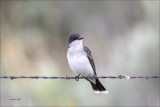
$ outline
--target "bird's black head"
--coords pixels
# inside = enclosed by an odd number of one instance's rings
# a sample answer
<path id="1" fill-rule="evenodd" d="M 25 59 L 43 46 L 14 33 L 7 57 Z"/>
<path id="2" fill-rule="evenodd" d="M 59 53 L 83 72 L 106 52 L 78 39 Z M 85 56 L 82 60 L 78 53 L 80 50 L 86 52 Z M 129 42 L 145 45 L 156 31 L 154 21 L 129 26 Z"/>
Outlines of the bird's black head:
<path id="1" fill-rule="evenodd" d="M 70 35 L 69 38 L 68 44 L 69 44 L 76 40 L 80 40 L 84 38 L 77 33 L 74 33 Z"/>

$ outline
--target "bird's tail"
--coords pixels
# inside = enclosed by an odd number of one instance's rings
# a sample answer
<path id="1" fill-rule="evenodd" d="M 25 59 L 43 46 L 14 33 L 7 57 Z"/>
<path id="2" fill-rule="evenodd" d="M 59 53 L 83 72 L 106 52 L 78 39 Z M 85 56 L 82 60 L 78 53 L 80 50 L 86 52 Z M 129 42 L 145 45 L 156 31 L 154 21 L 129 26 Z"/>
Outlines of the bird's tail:
<path id="1" fill-rule="evenodd" d="M 98 79 L 94 80 L 96 81 L 94 84 L 91 80 L 90 82 L 95 93 L 100 94 L 108 94 L 108 89 L 107 91 Z"/>

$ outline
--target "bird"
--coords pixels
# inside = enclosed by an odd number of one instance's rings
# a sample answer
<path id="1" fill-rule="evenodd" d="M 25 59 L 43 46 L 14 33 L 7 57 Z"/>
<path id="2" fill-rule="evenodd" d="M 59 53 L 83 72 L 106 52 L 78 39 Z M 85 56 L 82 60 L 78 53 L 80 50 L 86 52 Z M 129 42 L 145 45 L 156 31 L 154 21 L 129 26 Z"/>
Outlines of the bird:
<path id="1" fill-rule="evenodd" d="M 68 40 L 68 44 L 67 57 L 68 63 L 70 68 L 74 74 L 79 76 L 80 75 L 85 77 L 90 76 L 97 76 L 96 71 L 96 69 L 93 57 L 92 56 L 91 52 L 89 48 L 83 45 L 83 38 L 85 38 L 80 35 L 81 34 L 76 33 L 72 33 L 72 35 L 71 33 Z M 90 79 L 88 79 L 86 78 L 87 81 L 89 81 L 93 89 L 96 94 L 108 94 L 108 90 L 106 90 L 104 86 L 101 83 L 98 78 Z"/>

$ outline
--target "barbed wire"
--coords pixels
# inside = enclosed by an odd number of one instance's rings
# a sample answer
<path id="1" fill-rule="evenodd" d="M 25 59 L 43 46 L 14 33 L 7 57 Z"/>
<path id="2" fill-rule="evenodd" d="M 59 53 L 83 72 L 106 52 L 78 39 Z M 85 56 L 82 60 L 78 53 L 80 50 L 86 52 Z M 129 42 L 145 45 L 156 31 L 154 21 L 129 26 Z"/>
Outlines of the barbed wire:
<path id="1" fill-rule="evenodd" d="M 88 77 L 81 76 L 77 75 L 79 76 L 71 77 L 67 77 L 69 76 L 63 77 L 59 77 L 53 76 L 49 77 L 43 76 L 0 76 L 0 79 L 12 79 L 10 80 L 17 79 L 67 79 L 65 80 L 75 79 L 77 81 L 80 79 L 100 79 L 98 78 L 103 79 L 107 79 L 105 78 L 112 79 L 129 79 L 127 80 L 132 79 L 139 79 L 137 78 L 142 79 L 154 79 L 152 78 L 156 79 L 154 78 L 160 78 L 160 76 L 121 76 L 123 75 L 115 76 L 86 76 Z"/>

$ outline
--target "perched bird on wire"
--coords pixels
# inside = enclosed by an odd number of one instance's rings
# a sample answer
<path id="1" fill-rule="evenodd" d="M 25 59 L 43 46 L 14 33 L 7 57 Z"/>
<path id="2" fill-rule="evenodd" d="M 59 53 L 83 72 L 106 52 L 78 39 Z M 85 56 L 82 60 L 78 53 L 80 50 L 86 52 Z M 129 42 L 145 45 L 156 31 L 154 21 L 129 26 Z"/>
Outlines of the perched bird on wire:
<path id="1" fill-rule="evenodd" d="M 67 57 L 69 65 L 74 74 L 79 75 L 77 76 L 81 75 L 87 77 L 88 76 L 97 76 L 96 71 L 95 65 L 90 49 L 85 46 L 83 46 L 83 37 L 78 34 L 79 33 L 74 33 L 69 36 L 68 45 Z M 86 80 L 88 80 L 90 82 L 93 89 L 95 93 L 100 94 L 98 93 L 103 94 L 107 94 L 108 92 L 101 83 L 98 79 L 88 79 L 86 78 Z"/>

